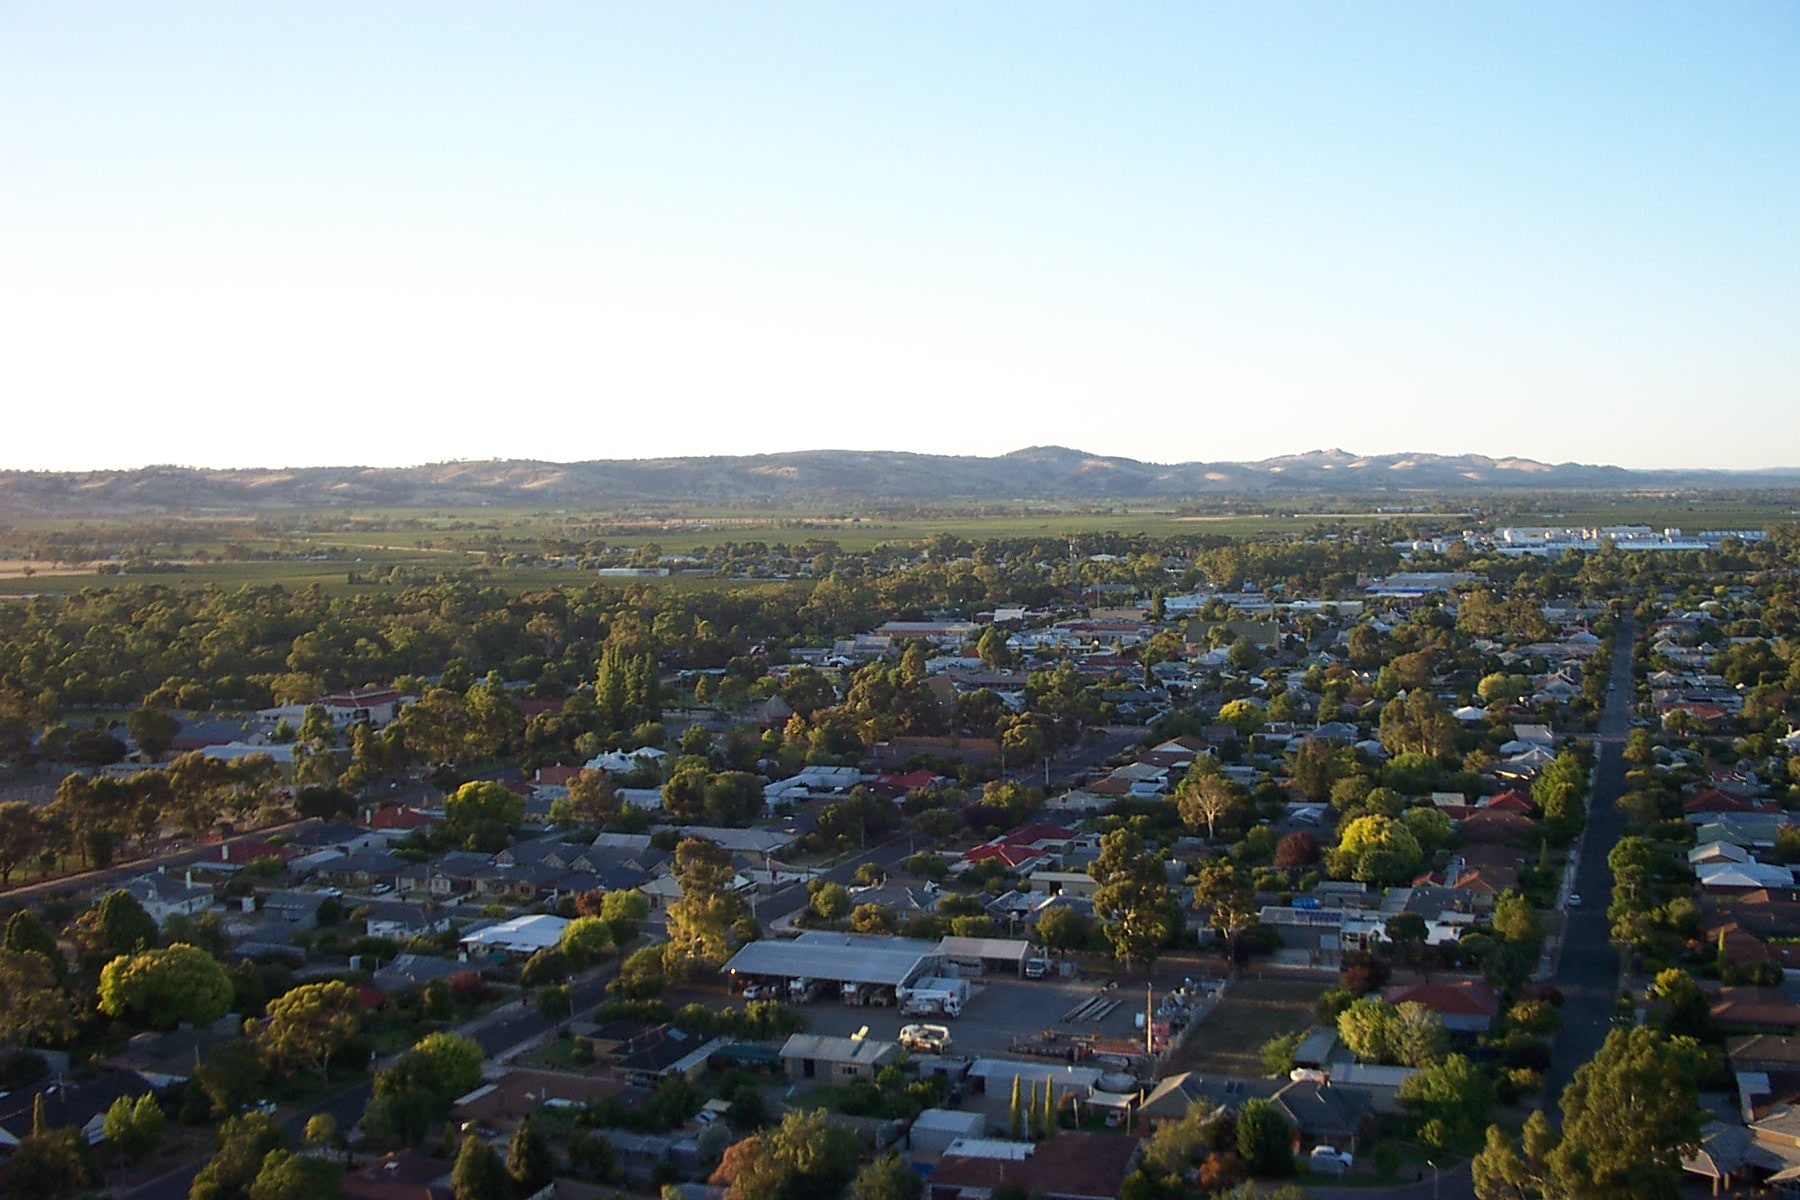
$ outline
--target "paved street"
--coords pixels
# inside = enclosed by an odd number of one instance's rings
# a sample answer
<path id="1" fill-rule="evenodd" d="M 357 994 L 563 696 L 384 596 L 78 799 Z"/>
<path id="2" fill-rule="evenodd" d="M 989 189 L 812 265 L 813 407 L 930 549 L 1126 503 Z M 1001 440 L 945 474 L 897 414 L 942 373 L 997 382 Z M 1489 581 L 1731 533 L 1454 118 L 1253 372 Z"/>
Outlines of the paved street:
<path id="1" fill-rule="evenodd" d="M 1582 905 L 1568 910 L 1556 982 L 1564 994 L 1564 1028 L 1557 1037 L 1545 1091 L 1546 1107 L 1554 1117 L 1556 1100 L 1576 1069 L 1597 1053 L 1611 1027 L 1610 1020 L 1619 984 L 1619 955 L 1610 940 L 1607 913 L 1612 885 L 1606 857 L 1623 832 L 1624 821 L 1614 805 L 1624 790 L 1624 746 L 1629 730 L 1634 691 L 1631 670 L 1635 622 L 1629 615 L 1620 623 L 1609 686 L 1598 733 L 1598 767 L 1574 885 Z"/>

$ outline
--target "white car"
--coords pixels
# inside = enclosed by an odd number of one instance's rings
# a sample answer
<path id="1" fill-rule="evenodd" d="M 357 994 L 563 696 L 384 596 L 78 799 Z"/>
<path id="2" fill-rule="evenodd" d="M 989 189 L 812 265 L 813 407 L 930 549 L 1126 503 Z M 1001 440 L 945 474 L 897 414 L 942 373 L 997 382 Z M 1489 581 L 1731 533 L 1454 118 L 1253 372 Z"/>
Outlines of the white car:
<path id="1" fill-rule="evenodd" d="M 1315 1173 L 1325 1175 L 1347 1175 L 1354 1167 L 1354 1156 L 1350 1153 L 1328 1145 L 1319 1145 L 1312 1148 L 1307 1160 L 1309 1168 Z"/>
<path id="2" fill-rule="evenodd" d="M 1580 894 L 1571 893 L 1567 899 L 1567 907 L 1574 908 L 1582 907 L 1582 899 Z"/>

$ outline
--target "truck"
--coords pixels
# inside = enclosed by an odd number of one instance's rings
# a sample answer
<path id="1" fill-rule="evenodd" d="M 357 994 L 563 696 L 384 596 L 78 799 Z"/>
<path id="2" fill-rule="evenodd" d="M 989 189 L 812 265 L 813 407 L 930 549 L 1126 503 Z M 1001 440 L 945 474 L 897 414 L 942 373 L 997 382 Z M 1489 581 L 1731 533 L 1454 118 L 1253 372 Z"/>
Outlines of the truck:
<path id="1" fill-rule="evenodd" d="M 1032 957 L 1025 961 L 1023 968 L 1025 978 L 1035 980 L 1045 978 L 1049 972 L 1050 966 L 1049 961 L 1041 957 Z"/>
<path id="2" fill-rule="evenodd" d="M 900 1013 L 905 1016 L 941 1016 L 954 1018 L 960 1015 L 962 1002 L 953 992 L 924 992 L 913 990 L 901 1001 Z"/>
<path id="3" fill-rule="evenodd" d="M 859 1007 L 868 1004 L 870 1000 L 871 988 L 868 984 L 844 983 L 841 988 L 841 1002 L 847 1006 Z"/>
<path id="4" fill-rule="evenodd" d="M 822 989 L 822 985 L 814 980 L 803 978 L 797 978 L 790 981 L 789 988 L 789 995 L 790 1003 L 797 1004 L 808 1004 L 817 999 Z"/>
<path id="5" fill-rule="evenodd" d="M 950 1049 L 952 1042 L 950 1031 L 945 1026 L 932 1024 L 909 1024 L 902 1027 L 898 1036 L 899 1043 L 907 1050 L 918 1053 L 943 1054 Z"/>
<path id="6" fill-rule="evenodd" d="M 966 1003 L 970 996 L 970 984 L 966 978 L 933 976 L 922 978 L 899 990 L 899 997 L 903 1001 L 911 994 L 953 995 L 959 1003 Z"/>

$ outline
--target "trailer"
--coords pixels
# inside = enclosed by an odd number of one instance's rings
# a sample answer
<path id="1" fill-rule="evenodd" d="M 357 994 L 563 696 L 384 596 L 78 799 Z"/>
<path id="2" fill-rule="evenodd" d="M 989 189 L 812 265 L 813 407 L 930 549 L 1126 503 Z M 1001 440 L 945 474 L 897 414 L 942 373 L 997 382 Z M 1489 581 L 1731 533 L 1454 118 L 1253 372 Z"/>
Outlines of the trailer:
<path id="1" fill-rule="evenodd" d="M 951 1032 L 945 1026 L 932 1024 L 908 1024 L 899 1031 L 898 1040 L 905 1049 L 918 1053 L 939 1054 L 947 1052 L 952 1044 Z"/>

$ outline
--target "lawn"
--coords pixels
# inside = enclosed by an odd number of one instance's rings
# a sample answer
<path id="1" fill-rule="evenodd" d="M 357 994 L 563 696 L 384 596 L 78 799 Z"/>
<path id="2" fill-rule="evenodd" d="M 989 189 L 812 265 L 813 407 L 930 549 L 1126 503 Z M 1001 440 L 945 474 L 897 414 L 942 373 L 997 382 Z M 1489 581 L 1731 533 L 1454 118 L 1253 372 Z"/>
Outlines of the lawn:
<path id="1" fill-rule="evenodd" d="M 1166 1074 L 1190 1070 L 1211 1074 L 1258 1076 L 1265 1074 L 1258 1051 L 1262 1044 L 1275 1036 L 1301 1029 L 1312 1023 L 1315 1003 L 1330 984 L 1328 980 L 1241 977 L 1230 985 L 1223 1000 L 1203 1019 L 1169 1064 Z"/>

